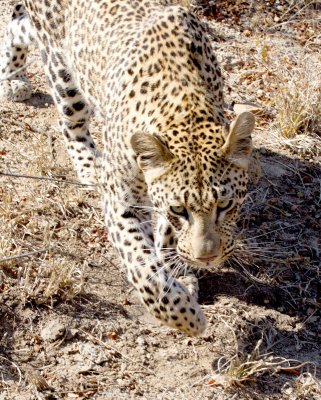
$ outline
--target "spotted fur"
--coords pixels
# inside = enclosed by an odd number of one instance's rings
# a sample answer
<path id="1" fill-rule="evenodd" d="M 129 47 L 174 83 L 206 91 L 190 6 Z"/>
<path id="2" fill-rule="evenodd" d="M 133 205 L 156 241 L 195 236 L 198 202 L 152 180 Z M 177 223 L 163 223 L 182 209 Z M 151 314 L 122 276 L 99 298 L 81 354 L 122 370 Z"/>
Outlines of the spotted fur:
<path id="1" fill-rule="evenodd" d="M 251 132 L 254 126 L 254 119 L 251 113 L 243 113 L 229 126 L 223 111 L 222 77 L 205 25 L 194 15 L 174 1 L 135 0 L 25 0 L 26 10 L 22 4 L 17 5 L 6 33 L 0 65 L 0 96 L 22 101 L 30 95 L 29 84 L 20 69 L 24 66 L 29 43 L 35 37 L 40 50 L 51 92 L 59 112 L 61 129 L 70 155 L 82 182 L 95 182 L 95 162 L 97 151 L 88 129 L 88 122 L 92 107 L 104 120 L 103 147 L 100 180 L 103 191 L 105 219 L 111 239 L 128 271 L 129 278 L 149 311 L 163 323 L 192 335 L 199 334 L 205 330 L 206 320 L 197 301 L 198 284 L 191 267 L 206 268 L 222 263 L 233 251 L 235 222 L 246 193 L 248 162 L 251 150 Z"/>

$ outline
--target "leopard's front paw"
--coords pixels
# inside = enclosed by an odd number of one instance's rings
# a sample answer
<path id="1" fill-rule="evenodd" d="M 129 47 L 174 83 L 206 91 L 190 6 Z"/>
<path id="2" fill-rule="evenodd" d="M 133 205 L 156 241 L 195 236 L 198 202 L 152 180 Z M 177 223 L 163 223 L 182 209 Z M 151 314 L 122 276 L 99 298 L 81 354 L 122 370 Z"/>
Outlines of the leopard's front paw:
<path id="1" fill-rule="evenodd" d="M 18 102 L 27 100 L 31 97 L 32 89 L 31 84 L 27 77 L 23 77 L 15 79 L 6 79 L 0 80 L 0 99 Z"/>
<path id="2" fill-rule="evenodd" d="M 80 183 L 84 185 L 87 191 L 88 190 L 94 190 L 96 187 L 98 181 L 96 171 L 94 170 L 90 171 L 86 171 L 86 173 L 80 173 L 78 174 Z"/>
<path id="3" fill-rule="evenodd" d="M 164 324 L 168 326 L 179 330 L 191 336 L 197 336 L 201 334 L 205 331 L 207 323 L 206 319 L 194 295 L 189 292 L 190 288 L 188 289 L 179 282 L 175 280 L 171 280 L 171 282 L 164 286 L 157 296 L 153 296 L 154 292 L 152 287 L 144 286 L 145 293 L 142 294 L 143 300 L 151 313 Z M 194 281 L 192 292 L 195 292 L 195 282 Z"/>
<path id="4" fill-rule="evenodd" d="M 90 165 L 85 167 L 81 165 L 75 165 L 79 179 L 82 184 L 87 186 L 85 190 L 94 190 L 97 188 L 97 184 L 101 181 L 100 180 L 102 165 L 102 156 L 100 151 L 96 150 L 95 155 L 92 155 L 93 160 L 87 162 Z"/>
<path id="5" fill-rule="evenodd" d="M 186 287 L 186 288 L 190 294 L 195 300 L 196 301 L 198 300 L 198 296 L 199 288 L 198 280 L 194 274 L 189 274 L 191 275 L 187 275 L 179 276 L 177 279 L 182 285 Z"/>

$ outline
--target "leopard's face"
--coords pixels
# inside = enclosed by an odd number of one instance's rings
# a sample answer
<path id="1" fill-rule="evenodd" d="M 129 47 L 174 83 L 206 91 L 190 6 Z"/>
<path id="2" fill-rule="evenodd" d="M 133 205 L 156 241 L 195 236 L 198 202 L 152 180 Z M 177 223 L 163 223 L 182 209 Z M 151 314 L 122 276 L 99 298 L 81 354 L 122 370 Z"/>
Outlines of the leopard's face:
<path id="1" fill-rule="evenodd" d="M 133 148 L 137 155 L 138 164 L 144 173 L 150 197 L 157 211 L 162 214 L 174 229 L 176 240 L 176 251 L 181 258 L 189 263 L 203 267 L 222 263 L 232 253 L 234 246 L 234 230 L 241 206 L 245 198 L 248 176 L 247 170 L 251 151 L 251 133 L 254 127 L 254 116 L 249 113 L 242 113 L 232 124 L 229 133 L 225 137 L 222 131 L 216 130 L 217 137 L 210 141 L 206 135 L 204 140 L 199 139 L 197 145 L 186 147 L 183 140 L 175 146 L 165 143 L 157 137 L 142 133 L 133 136 L 132 141 Z"/>
<path id="2" fill-rule="evenodd" d="M 174 162 L 165 174 L 150 182 L 149 187 L 150 196 L 155 207 L 170 224 L 175 232 L 177 254 L 185 261 L 199 267 L 208 267 L 220 264 L 232 253 L 234 246 L 234 231 L 240 208 L 246 196 L 247 176 L 246 170 L 232 166 L 224 159 L 217 159 L 214 164 L 210 161 L 201 156 L 201 162 L 195 162 L 196 168 L 192 171 L 185 160 L 178 160 Z"/>

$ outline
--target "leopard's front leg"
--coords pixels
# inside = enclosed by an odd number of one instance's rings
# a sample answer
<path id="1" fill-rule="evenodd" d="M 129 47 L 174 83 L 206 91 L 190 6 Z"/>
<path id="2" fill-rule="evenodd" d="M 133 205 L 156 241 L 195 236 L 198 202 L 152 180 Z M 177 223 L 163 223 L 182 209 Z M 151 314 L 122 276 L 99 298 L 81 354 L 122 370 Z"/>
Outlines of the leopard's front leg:
<path id="1" fill-rule="evenodd" d="M 150 239 L 141 227 L 145 219 L 138 208 L 127 206 L 116 193 L 111 193 L 114 185 L 109 182 L 109 189 L 104 193 L 106 222 L 111 239 L 127 269 L 129 280 L 137 290 L 142 301 L 146 306 L 150 313 L 163 323 L 193 336 L 201 334 L 206 329 L 206 320 L 195 297 L 177 280 L 171 274 L 157 258 L 155 248 L 152 244 Z"/>
<path id="2" fill-rule="evenodd" d="M 180 260 L 176 252 L 177 241 L 176 239 L 174 230 L 166 219 L 160 214 L 157 218 L 156 228 L 154 233 L 155 239 L 155 245 L 157 258 L 161 261 L 167 263 L 166 269 L 169 273 L 169 275 L 175 278 L 186 287 L 190 294 L 194 297 L 197 302 L 198 298 L 198 293 L 199 287 L 197 278 L 190 267 L 184 262 Z"/>

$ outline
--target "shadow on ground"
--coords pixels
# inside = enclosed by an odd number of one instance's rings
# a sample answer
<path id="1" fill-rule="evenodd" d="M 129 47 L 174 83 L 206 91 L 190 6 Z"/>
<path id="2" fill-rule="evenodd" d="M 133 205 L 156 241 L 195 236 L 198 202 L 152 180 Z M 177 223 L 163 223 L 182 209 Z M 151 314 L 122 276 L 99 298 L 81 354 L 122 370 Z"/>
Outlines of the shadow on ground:
<path id="1" fill-rule="evenodd" d="M 263 346 L 262 350 L 272 351 L 276 356 L 296 359 L 302 362 L 311 361 L 315 363 L 306 366 L 309 371 L 316 369 L 316 376 L 321 378 L 321 316 L 320 243 L 321 221 L 321 170 L 320 165 L 283 156 L 265 149 L 259 149 L 262 168 L 262 176 L 260 182 L 250 190 L 239 225 L 245 245 L 244 259 L 241 252 L 222 269 L 207 273 L 200 277 L 200 304 L 215 304 L 222 298 L 231 300 L 231 304 L 237 299 L 246 304 L 256 306 L 262 310 L 262 316 L 255 319 L 246 318 L 245 329 L 235 332 L 240 345 L 245 353 L 250 353 L 264 332 L 273 332 L 273 345 L 270 350 Z M 266 316 L 268 309 L 292 318 L 293 327 L 288 330 L 278 328 L 274 317 L 275 313 L 271 313 L 271 317 Z M 271 389 L 270 385 L 260 387 L 262 393 L 268 393 Z M 280 390 L 276 381 L 273 383 L 275 390 Z M 280 385 L 284 385 L 284 380 L 280 379 Z"/>
<path id="2" fill-rule="evenodd" d="M 89 293 L 87 294 L 83 294 L 77 298 L 72 301 L 67 303 L 65 302 L 62 303 L 55 308 L 56 313 L 74 318 L 81 319 L 102 320 L 106 320 L 110 318 L 117 318 L 117 315 L 121 314 L 124 318 L 128 316 L 126 311 L 119 303 L 115 303 L 102 298 L 94 294 Z"/>
<path id="3" fill-rule="evenodd" d="M 46 108 L 51 105 L 54 105 L 54 102 L 52 98 L 49 94 L 41 92 L 35 92 L 29 100 L 24 101 L 24 103 L 28 106 L 34 107 L 37 108 Z"/>

